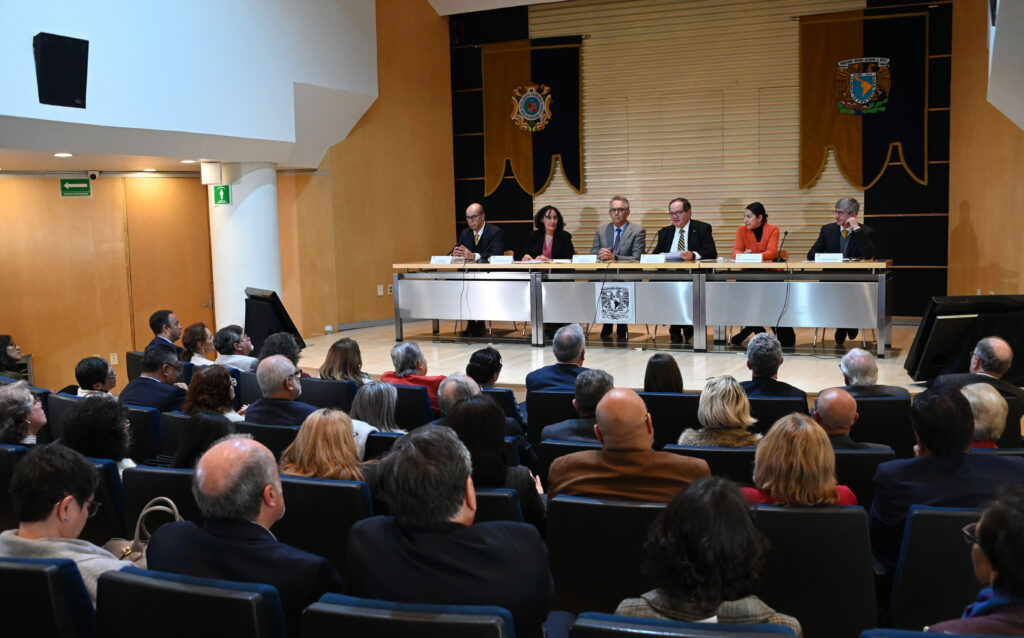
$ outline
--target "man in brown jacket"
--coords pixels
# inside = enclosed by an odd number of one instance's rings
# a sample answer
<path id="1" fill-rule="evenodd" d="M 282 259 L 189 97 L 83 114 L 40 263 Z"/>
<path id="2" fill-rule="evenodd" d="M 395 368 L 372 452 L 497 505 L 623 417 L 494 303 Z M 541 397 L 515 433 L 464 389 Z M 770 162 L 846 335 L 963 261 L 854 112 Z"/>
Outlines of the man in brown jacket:
<path id="1" fill-rule="evenodd" d="M 579 496 L 604 497 L 645 501 L 667 502 L 680 490 L 698 478 L 711 474 L 705 460 L 652 450 L 653 428 L 645 403 L 632 389 L 613 388 L 597 404 L 595 433 L 603 449 L 578 452 L 558 458 L 551 464 L 549 472 L 549 496 L 553 498 L 560 493 Z"/>

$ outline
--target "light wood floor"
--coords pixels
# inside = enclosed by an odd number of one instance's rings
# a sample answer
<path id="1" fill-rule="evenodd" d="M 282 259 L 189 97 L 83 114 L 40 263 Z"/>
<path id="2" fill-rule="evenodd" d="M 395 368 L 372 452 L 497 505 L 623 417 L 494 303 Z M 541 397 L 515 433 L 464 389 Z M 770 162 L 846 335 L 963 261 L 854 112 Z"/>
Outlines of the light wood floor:
<path id="1" fill-rule="evenodd" d="M 661 326 L 655 343 L 643 325 L 632 325 L 627 345 L 617 345 L 615 339 L 602 343 L 598 336 L 600 326 L 593 327 L 586 349 L 584 366 L 604 369 L 614 376 L 617 386 L 642 388 L 647 359 L 656 352 L 666 352 L 674 355 L 683 374 L 685 390 L 700 391 L 707 378 L 727 374 L 742 380 L 749 379 L 744 347 L 720 346 L 708 353 L 694 353 L 690 346 L 672 346 L 668 340 L 667 327 Z M 467 343 L 457 342 L 453 336 L 454 322 L 442 321 L 440 334 L 436 337 L 432 334 L 430 320 L 404 323 L 404 337 L 418 343 L 427 359 L 429 374 L 448 374 L 463 370 L 473 351 L 491 344 L 502 352 L 503 366 L 498 385 L 515 389 L 522 399 L 525 376 L 531 371 L 556 362 L 549 345 L 541 348 L 532 347 L 527 341 L 514 342 L 508 338 L 512 324 L 495 324 L 495 337 Z M 832 330 L 827 330 L 824 342 L 819 331 L 818 347 L 812 347 L 813 329 L 797 329 L 797 346 L 785 349 L 785 359 L 778 378 L 813 394 L 822 389 L 844 384 L 838 361 L 848 348 L 862 345 L 860 340 L 846 342 L 845 347 L 836 347 Z M 340 337 L 353 337 L 360 345 L 364 370 L 375 378 L 393 368 L 389 351 L 395 344 L 393 324 L 345 331 L 337 334 L 309 338 L 300 363 L 303 369 L 315 376 L 331 344 Z M 887 358 L 878 360 L 879 383 L 906 387 L 914 394 L 924 387 L 912 381 L 902 366 L 917 329 L 916 325 L 893 325 L 892 348 Z M 874 344 L 868 341 L 868 350 L 874 352 Z"/>

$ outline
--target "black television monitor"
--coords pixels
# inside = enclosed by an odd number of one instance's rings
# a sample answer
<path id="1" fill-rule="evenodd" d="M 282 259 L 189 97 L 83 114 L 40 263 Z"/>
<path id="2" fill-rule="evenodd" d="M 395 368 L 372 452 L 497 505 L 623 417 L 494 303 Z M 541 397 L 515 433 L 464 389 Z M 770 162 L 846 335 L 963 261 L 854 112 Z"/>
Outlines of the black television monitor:
<path id="1" fill-rule="evenodd" d="M 1016 352 L 1021 353 L 1024 348 L 1024 295 L 992 295 L 988 296 L 953 296 L 931 297 L 927 303 L 917 332 L 907 355 L 904 367 L 914 381 L 930 380 L 941 374 L 968 371 L 971 354 L 977 341 L 986 336 L 999 336 L 1006 340 Z M 1003 377 L 1019 385 L 1020 371 L 1024 371 L 1024 364 L 1014 364 Z"/>
<path id="2" fill-rule="evenodd" d="M 246 295 L 245 306 L 245 333 L 252 339 L 254 350 L 258 353 L 267 336 L 279 332 L 287 332 L 293 335 L 300 348 L 305 348 L 306 344 L 275 291 L 248 287 L 244 290 Z"/>

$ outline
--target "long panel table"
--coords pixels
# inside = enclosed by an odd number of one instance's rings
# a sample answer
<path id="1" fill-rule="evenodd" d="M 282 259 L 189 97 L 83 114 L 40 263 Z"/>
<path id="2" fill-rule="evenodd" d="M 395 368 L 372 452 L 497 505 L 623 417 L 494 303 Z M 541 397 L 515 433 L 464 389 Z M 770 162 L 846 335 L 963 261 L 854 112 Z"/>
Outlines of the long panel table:
<path id="1" fill-rule="evenodd" d="M 882 358 L 890 341 L 892 280 L 888 260 L 835 263 L 795 262 L 744 263 L 711 261 L 646 264 L 635 262 L 612 262 L 593 264 L 520 263 L 503 265 L 473 263 L 442 265 L 420 262 L 393 264 L 396 341 L 403 340 L 402 321 L 428 319 L 437 320 L 495 320 L 531 323 L 531 345 L 543 347 L 543 323 L 594 323 L 597 313 L 595 300 L 600 288 L 610 282 L 633 282 L 636 324 L 685 324 L 694 325 L 694 351 L 707 351 L 707 326 L 736 325 L 877 329 L 877 355 Z"/>

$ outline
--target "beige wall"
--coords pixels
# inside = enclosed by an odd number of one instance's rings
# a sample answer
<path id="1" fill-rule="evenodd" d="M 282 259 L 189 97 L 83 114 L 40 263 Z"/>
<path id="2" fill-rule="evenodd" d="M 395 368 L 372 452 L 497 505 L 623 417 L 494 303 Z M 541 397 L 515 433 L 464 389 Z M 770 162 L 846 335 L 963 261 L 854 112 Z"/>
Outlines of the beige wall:
<path id="1" fill-rule="evenodd" d="M 988 3 L 984 0 L 959 0 L 954 2 L 950 148 L 949 253 L 948 292 L 952 295 L 989 294 L 1015 294 L 1024 292 L 1024 253 L 1021 249 L 1021 203 L 1024 199 L 1024 132 L 986 101 L 988 56 L 987 41 Z"/>

